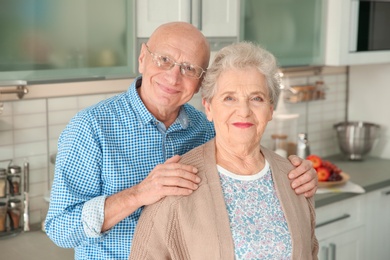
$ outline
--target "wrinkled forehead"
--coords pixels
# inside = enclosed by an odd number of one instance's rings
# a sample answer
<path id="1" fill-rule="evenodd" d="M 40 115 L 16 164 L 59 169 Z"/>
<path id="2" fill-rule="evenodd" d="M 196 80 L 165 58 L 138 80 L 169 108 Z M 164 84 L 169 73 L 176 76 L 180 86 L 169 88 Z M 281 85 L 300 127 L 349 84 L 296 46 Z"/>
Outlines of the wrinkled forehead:
<path id="1" fill-rule="evenodd" d="M 196 29 L 179 26 L 180 27 L 168 26 L 155 31 L 155 33 L 149 38 L 148 44 L 152 52 L 156 52 L 160 54 L 166 55 L 177 60 L 179 62 L 188 62 L 202 67 L 207 69 L 210 54 L 209 45 L 206 38 Z"/>

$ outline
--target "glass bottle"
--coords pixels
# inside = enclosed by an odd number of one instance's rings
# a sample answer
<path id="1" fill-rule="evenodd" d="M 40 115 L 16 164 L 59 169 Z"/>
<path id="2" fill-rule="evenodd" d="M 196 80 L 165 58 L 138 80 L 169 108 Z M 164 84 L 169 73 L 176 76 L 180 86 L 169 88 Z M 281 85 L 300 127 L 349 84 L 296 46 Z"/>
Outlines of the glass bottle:
<path id="1" fill-rule="evenodd" d="M 287 139 L 287 135 L 281 134 L 274 134 L 270 137 L 273 139 L 273 151 L 281 156 L 285 158 L 287 158 Z"/>

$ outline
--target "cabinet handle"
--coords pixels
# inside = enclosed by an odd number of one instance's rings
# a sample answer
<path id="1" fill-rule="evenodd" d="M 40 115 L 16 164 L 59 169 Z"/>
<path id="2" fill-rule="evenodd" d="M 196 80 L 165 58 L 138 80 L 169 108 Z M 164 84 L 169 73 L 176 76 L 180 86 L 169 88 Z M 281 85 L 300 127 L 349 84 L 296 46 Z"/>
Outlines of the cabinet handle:
<path id="1" fill-rule="evenodd" d="M 322 249 L 321 248 L 323 258 L 321 259 L 328 260 L 329 260 L 329 248 L 325 246 L 323 246 Z"/>
<path id="2" fill-rule="evenodd" d="M 329 247 L 330 249 L 331 260 L 336 260 L 336 245 L 334 243 L 330 243 Z"/>
<path id="3" fill-rule="evenodd" d="M 327 221 L 320 223 L 316 225 L 316 228 L 320 227 L 336 222 L 350 217 L 350 215 L 349 214 L 345 214 L 341 216 Z"/>
<path id="4" fill-rule="evenodd" d="M 202 16 L 202 0 L 198 0 L 198 28 L 201 32 L 202 30 L 202 23 L 203 25 Z"/>
<path id="5" fill-rule="evenodd" d="M 197 25 L 193 25 L 196 27 L 201 31 L 202 31 L 202 0 L 196 0 L 195 2 L 195 6 L 196 6 L 195 10 L 197 10 Z M 194 16 L 193 3 L 194 1 L 190 0 L 190 23 L 193 24 L 193 14 Z"/>

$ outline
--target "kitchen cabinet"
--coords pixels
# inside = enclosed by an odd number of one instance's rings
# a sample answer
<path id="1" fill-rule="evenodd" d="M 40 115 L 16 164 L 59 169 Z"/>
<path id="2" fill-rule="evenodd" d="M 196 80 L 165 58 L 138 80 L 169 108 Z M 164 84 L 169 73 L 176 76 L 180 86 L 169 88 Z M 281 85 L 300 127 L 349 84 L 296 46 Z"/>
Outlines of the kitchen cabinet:
<path id="1" fill-rule="evenodd" d="M 173 21 L 183 21 L 191 23 L 199 29 L 207 37 L 238 37 L 239 17 L 239 0 L 209 0 L 205 1 L 201 0 L 168 0 L 164 1 L 158 0 L 137 0 L 136 4 L 137 22 L 136 30 L 138 38 L 148 38 L 157 27 L 162 24 Z"/>
<path id="2" fill-rule="evenodd" d="M 316 235 L 319 242 L 319 259 L 324 260 L 335 260 L 333 259 L 354 260 L 365 259 L 365 255 L 366 250 L 364 233 L 365 221 L 363 212 L 365 203 L 364 204 L 365 196 L 357 196 L 352 198 L 348 199 L 322 207 L 316 208 Z"/>
<path id="3" fill-rule="evenodd" d="M 295 66 L 318 65 L 323 65 L 323 59 L 326 4 L 326 0 L 242 0 L 241 5 L 244 14 L 241 18 L 241 24 L 240 39 L 251 41 L 258 43 L 274 54 L 282 67 Z"/>
<path id="4" fill-rule="evenodd" d="M 364 236 L 366 239 L 367 249 L 368 247 L 366 258 L 364 259 L 376 259 L 380 260 L 384 259 L 388 259 L 390 255 L 390 248 L 389 244 L 390 238 L 390 186 L 376 191 L 371 192 L 366 195 L 366 208 L 365 212 L 366 216 L 366 232 Z"/>
<path id="5" fill-rule="evenodd" d="M 379 259 L 377 258 L 365 258 L 363 248 L 364 243 L 363 240 L 364 229 L 365 228 L 361 227 L 347 232 L 343 232 L 330 238 L 319 241 L 319 255 L 318 253 L 319 260 L 334 260 L 338 259 L 345 260 L 371 259 Z"/>
<path id="6" fill-rule="evenodd" d="M 371 51 L 357 52 L 354 50 L 357 39 L 356 32 L 357 34 L 357 11 L 359 7 L 359 2 L 356 0 L 327 0 L 326 25 L 325 59 L 325 65 L 335 66 L 346 65 L 359 65 L 364 64 L 387 63 L 390 61 L 390 51 Z"/>
<path id="7" fill-rule="evenodd" d="M 0 81 L 9 82 L 13 85 L 20 81 L 25 85 L 58 82 L 96 80 L 111 78 L 128 78 L 136 75 L 135 68 L 136 61 L 134 47 L 135 41 L 134 0 L 120 0 L 112 1 L 98 0 L 94 1 L 84 0 L 50 1 L 45 0 L 23 1 L 3 0 L 1 4 L 1 10 L 7 10 L 0 13 Z"/>

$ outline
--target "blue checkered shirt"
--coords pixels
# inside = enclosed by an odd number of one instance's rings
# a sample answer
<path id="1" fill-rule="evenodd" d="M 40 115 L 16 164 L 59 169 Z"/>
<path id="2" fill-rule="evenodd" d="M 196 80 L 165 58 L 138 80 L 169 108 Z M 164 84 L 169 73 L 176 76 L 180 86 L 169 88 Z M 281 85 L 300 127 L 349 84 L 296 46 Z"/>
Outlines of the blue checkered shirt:
<path id="1" fill-rule="evenodd" d="M 62 247 L 75 248 L 75 259 L 128 259 L 134 231 L 142 209 L 139 209 L 105 233 L 100 232 L 104 218 L 104 204 L 106 197 L 137 184 L 143 180 L 155 166 L 176 154 L 182 154 L 210 140 L 215 134 L 212 124 L 208 122 L 204 114 L 188 104 L 183 106 L 176 121 L 166 130 L 164 125 L 157 120 L 146 108 L 142 102 L 136 90 L 140 85 L 141 77 L 133 82 L 128 91 L 103 101 L 79 112 L 70 122 L 62 133 L 59 139 L 54 181 L 52 186 L 50 207 L 46 220 L 45 228 L 48 235 L 56 244 Z"/>

